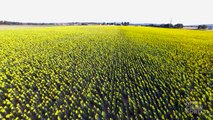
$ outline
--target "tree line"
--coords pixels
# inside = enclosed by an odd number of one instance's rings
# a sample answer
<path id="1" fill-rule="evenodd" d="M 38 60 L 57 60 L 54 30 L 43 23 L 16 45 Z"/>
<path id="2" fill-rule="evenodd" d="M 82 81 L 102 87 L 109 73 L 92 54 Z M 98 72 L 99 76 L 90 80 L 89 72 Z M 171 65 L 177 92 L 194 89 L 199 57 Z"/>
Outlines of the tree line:
<path id="1" fill-rule="evenodd" d="M 124 26 L 134 25 L 135 24 L 130 24 L 130 22 L 104 22 L 100 23 L 102 22 L 77 22 L 61 23 L 24 23 L 20 22 L 4 21 L 0 21 L 0 25 L 109 25 Z M 178 23 L 174 25 L 170 23 L 166 24 L 150 24 L 148 25 L 138 24 L 135 26 L 149 26 L 154 27 L 169 28 L 175 28 L 180 29 L 184 27 L 185 26 L 181 23 Z M 197 27 L 197 29 L 206 29 L 209 27 L 206 25 L 199 25 L 195 27 Z"/>

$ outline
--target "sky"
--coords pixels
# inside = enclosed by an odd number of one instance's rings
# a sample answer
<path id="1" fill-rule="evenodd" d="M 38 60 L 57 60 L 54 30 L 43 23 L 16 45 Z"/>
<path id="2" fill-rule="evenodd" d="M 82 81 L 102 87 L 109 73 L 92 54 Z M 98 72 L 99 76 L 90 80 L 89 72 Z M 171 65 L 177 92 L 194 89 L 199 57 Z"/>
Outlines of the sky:
<path id="1" fill-rule="evenodd" d="M 213 0 L 0 0 L 0 20 L 16 21 L 21 22 L 120 22 L 125 21 L 133 23 L 169 23 L 171 19 L 173 24 L 182 23 L 186 25 L 199 24 L 213 24 Z"/>

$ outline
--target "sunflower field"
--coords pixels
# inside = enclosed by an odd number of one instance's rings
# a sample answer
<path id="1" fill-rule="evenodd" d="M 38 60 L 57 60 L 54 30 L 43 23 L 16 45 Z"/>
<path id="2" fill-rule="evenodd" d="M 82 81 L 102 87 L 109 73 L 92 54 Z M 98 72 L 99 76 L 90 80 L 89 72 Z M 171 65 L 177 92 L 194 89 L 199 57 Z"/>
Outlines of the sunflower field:
<path id="1" fill-rule="evenodd" d="M 213 31 L 183 30 L 145 27 L 123 26 L 61 26 L 57 27 L 50 27 L 28 28 L 10 29 L 0 30 L 0 120 L 8 120 L 12 119 L 17 120 L 23 119 L 62 120 L 68 119 L 95 120 L 122 120 L 127 119 L 131 120 L 140 119 L 194 119 L 209 120 L 213 119 Z"/>

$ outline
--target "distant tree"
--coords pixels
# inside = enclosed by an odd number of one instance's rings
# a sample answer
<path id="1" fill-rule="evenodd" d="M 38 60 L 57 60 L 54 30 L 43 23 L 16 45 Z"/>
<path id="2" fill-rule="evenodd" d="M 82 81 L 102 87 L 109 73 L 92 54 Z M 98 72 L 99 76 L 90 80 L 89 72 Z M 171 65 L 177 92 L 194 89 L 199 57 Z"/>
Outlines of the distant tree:
<path id="1" fill-rule="evenodd" d="M 183 24 L 179 23 L 177 24 L 175 24 L 174 27 L 177 28 L 183 28 Z"/>
<path id="2" fill-rule="evenodd" d="M 199 24 L 198 29 L 207 29 L 209 27 L 206 25 L 200 25 Z"/>
<path id="3" fill-rule="evenodd" d="M 145 26 L 156 27 L 160 27 L 160 25 L 154 24 L 149 24 Z"/>
<path id="4" fill-rule="evenodd" d="M 167 28 L 173 28 L 174 27 L 173 24 L 161 24 L 160 27 Z"/>
<path id="5" fill-rule="evenodd" d="M 81 25 L 89 25 L 86 23 L 81 23 Z"/>
<path id="6" fill-rule="evenodd" d="M 123 22 L 120 24 L 125 26 L 129 25 L 129 22 Z"/>
<path id="7" fill-rule="evenodd" d="M 150 24 L 146 26 L 154 27 L 154 24 Z"/>
<path id="8" fill-rule="evenodd" d="M 116 23 L 115 25 L 120 26 L 121 24 L 120 23 Z"/>

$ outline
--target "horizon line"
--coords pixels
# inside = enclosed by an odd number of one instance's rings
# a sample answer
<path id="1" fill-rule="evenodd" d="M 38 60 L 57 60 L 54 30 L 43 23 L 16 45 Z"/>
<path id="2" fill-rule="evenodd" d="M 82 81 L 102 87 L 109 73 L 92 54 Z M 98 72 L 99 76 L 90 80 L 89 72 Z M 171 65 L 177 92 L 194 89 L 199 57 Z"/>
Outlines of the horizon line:
<path id="1" fill-rule="evenodd" d="M 105 23 L 118 23 L 127 22 L 129 21 L 121 21 L 123 22 L 119 21 L 101 21 L 103 22 L 98 21 L 94 22 L 96 21 L 89 21 L 85 22 L 84 20 L 84 22 L 80 21 L 60 22 L 24 22 L 18 21 L 4 20 L 0 20 L 0 22 L 11 22 L 25 24 L 31 24 L 29 23 L 34 24 L 62 24 L 77 23 L 96 23 L 100 24 Z M 156 23 L 152 22 L 154 23 L 150 22 L 151 23 L 145 22 L 129 22 L 131 24 L 142 24 L 140 25 L 144 24 L 148 24 L 146 25 L 151 24 L 153 24 L 157 25 L 162 24 L 170 24 L 169 22 L 161 23 Z M 195 25 L 211 25 L 211 23 L 209 24 L 202 23 L 198 24 L 184 24 L 180 22 L 176 22 L 178 23 L 170 23 L 173 24 L 183 24 L 184 26 Z"/>

